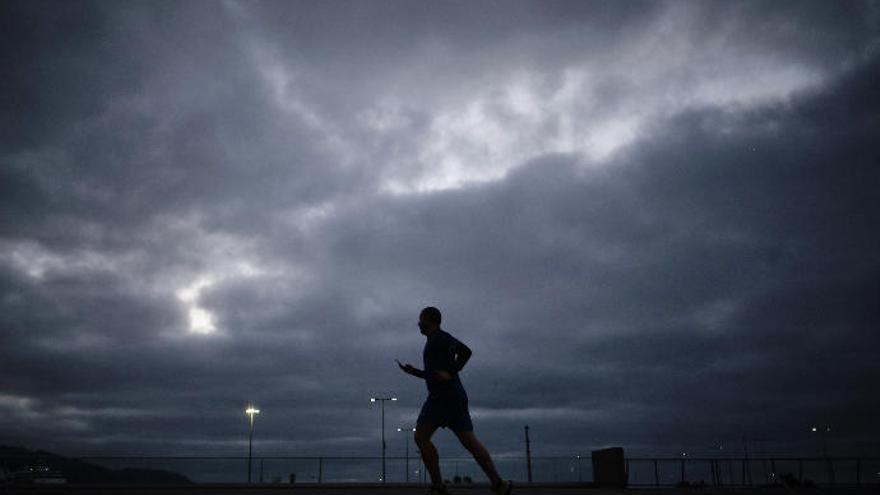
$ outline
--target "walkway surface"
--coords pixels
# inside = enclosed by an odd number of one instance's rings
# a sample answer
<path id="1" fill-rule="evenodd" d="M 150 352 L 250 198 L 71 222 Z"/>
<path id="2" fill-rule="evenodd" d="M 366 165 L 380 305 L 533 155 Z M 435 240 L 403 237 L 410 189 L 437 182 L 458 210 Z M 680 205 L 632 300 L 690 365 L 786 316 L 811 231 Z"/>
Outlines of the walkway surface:
<path id="1" fill-rule="evenodd" d="M 125 486 L 97 485 L 11 486 L 0 486 L 0 494 L 55 495 L 204 495 L 274 495 L 278 494 L 309 495 L 425 495 L 426 489 L 419 485 L 391 484 L 301 484 L 199 484 L 179 486 L 145 486 L 131 485 Z M 602 489 L 583 484 L 520 484 L 515 487 L 512 495 L 573 495 L 577 494 L 592 495 L 776 495 L 791 494 L 818 495 L 869 494 L 880 493 L 880 486 L 844 487 L 828 487 L 793 489 L 783 487 L 761 488 L 714 488 L 710 487 L 694 488 L 648 488 Z M 486 484 L 463 487 L 453 485 L 449 489 L 451 495 L 491 495 Z"/>

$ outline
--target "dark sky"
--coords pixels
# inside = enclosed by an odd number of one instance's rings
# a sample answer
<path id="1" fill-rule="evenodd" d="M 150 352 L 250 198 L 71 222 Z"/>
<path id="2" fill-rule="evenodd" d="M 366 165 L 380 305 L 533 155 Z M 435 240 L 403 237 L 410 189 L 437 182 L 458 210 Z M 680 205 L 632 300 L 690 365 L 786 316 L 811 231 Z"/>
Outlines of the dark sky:
<path id="1" fill-rule="evenodd" d="M 835 455 L 880 454 L 880 332 L 880 5 L 876 2 L 161 2 L 5 1 L 0 13 L 0 442 L 73 454 L 239 455 L 247 450 L 245 404 L 258 404 L 256 450 L 265 455 L 378 455 L 378 410 L 368 397 L 389 394 L 401 398 L 387 409 L 388 429 L 413 424 L 426 393 L 423 383 L 398 371 L 394 358 L 420 366 L 424 339 L 416 326 L 419 309 L 432 304 L 444 311 L 444 327 L 475 352 L 463 375 L 477 434 L 495 455 L 523 453 L 522 426 L 530 424 L 533 455 L 569 455 L 618 444 L 632 454 L 670 455 L 738 450 L 745 433 L 755 453 L 820 453 L 811 424 L 830 424 L 829 449 Z M 441 454 L 464 453 L 445 430 L 437 436 Z M 388 452 L 399 456 L 404 442 L 392 437 Z"/>

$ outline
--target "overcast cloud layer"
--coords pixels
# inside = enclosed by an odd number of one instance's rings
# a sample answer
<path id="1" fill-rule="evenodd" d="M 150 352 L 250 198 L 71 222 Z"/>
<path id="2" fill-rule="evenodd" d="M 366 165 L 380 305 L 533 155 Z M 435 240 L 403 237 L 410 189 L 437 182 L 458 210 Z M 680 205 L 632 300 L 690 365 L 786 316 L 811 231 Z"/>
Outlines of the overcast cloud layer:
<path id="1" fill-rule="evenodd" d="M 477 433 L 494 454 L 523 454 L 522 426 L 531 425 L 534 455 L 573 455 L 616 444 L 633 454 L 709 453 L 749 435 L 754 452 L 819 454 L 811 424 L 831 424 L 830 449 L 834 455 L 880 455 L 877 349 L 880 345 L 880 171 L 880 9 L 876 2 L 429 2 L 27 2 L 3 2 L 0 17 L 0 345 L 0 442 L 75 454 L 242 454 L 246 448 L 245 403 L 253 400 L 261 409 L 255 447 L 265 455 L 377 455 L 378 411 L 367 398 L 391 393 L 401 399 L 386 410 L 389 429 L 413 424 L 425 394 L 423 384 L 397 370 L 394 358 L 420 366 L 423 340 L 415 324 L 420 307 L 436 304 L 444 313 L 444 327 L 474 349 L 463 376 Z M 464 453 L 445 432 L 437 442 L 443 454 Z M 389 442 L 390 454 L 401 455 L 402 442 Z"/>

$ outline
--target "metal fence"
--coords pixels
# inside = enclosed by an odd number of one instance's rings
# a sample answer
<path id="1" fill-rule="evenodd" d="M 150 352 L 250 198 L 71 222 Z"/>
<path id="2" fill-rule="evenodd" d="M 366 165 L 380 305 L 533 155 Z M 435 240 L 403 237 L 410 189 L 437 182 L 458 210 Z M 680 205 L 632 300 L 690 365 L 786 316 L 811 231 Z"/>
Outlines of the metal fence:
<path id="1" fill-rule="evenodd" d="M 247 482 L 249 463 L 251 468 L 250 478 L 253 483 L 297 483 L 394 482 L 426 483 L 429 479 L 419 457 L 385 457 L 385 480 L 382 479 L 382 459 L 378 457 L 350 457 L 254 456 L 250 463 L 247 457 L 197 456 L 89 456 L 72 459 L 115 470 L 132 469 L 171 471 L 180 474 L 197 483 L 236 483 Z M 686 485 L 735 486 L 761 486 L 782 484 L 849 485 L 880 484 L 880 458 L 855 457 L 771 458 L 640 458 L 625 458 L 625 466 L 630 486 L 669 486 Z M 588 483 L 594 481 L 590 456 L 568 456 L 564 457 L 531 457 L 531 481 L 539 483 Z M 441 470 L 445 479 L 453 483 L 486 483 L 485 476 L 472 458 L 468 457 L 441 458 Z M 494 461 L 502 477 L 521 482 L 529 481 L 529 464 L 524 457 L 494 457 Z M 2 458 L 0 462 L 8 474 L 39 457 L 22 458 Z M 43 460 L 52 468 L 52 460 Z"/>
<path id="2" fill-rule="evenodd" d="M 880 483 L 880 458 L 858 457 L 814 457 L 808 458 L 775 457 L 771 458 L 629 458 L 625 460 L 630 486 L 706 485 L 724 486 L 813 485 L 833 485 L 854 486 Z"/>

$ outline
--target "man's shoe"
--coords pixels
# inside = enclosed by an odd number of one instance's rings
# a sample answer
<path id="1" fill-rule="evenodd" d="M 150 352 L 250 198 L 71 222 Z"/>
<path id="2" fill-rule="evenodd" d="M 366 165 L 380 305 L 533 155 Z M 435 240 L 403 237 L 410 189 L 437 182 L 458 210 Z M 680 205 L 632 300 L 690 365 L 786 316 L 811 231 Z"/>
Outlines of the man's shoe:
<path id="1" fill-rule="evenodd" d="M 512 488 L 512 482 L 508 480 L 502 480 L 499 484 L 492 487 L 492 493 L 495 495 L 510 495 Z"/>
<path id="2" fill-rule="evenodd" d="M 450 495 L 445 485 L 434 485 L 432 484 L 429 489 L 426 495 Z"/>

